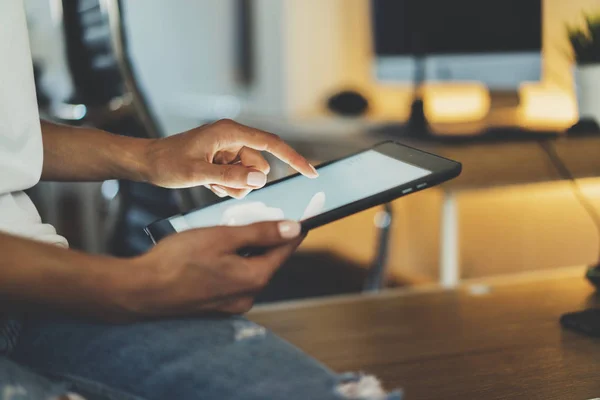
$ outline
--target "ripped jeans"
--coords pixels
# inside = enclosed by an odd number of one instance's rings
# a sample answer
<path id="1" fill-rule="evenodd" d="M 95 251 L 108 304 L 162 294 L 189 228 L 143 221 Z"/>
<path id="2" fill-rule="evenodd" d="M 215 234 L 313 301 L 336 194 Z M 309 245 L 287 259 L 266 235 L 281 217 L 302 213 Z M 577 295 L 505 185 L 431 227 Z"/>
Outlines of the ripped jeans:
<path id="1" fill-rule="evenodd" d="M 297 400 L 339 400 L 343 399 L 370 400 L 399 400 L 401 396 L 400 392 L 385 393 L 375 378 L 365 375 L 349 374 L 337 375 L 310 357 L 265 329 L 241 317 L 167 320 L 117 326 L 79 322 L 64 318 L 49 318 L 43 319 L 31 319 L 24 322 L 17 343 L 10 356 L 13 362 L 66 387 L 70 391 L 78 393 L 88 400 L 166 400 L 170 399 L 227 400 L 265 400 L 274 399 Z M 14 397 L 8 400 L 29 400 L 30 397 Z M 23 389 L 32 382 L 17 382 Z M 37 399 L 53 398 L 51 393 L 46 397 L 31 397 Z M 0 368 L 0 384 L 5 379 Z"/>

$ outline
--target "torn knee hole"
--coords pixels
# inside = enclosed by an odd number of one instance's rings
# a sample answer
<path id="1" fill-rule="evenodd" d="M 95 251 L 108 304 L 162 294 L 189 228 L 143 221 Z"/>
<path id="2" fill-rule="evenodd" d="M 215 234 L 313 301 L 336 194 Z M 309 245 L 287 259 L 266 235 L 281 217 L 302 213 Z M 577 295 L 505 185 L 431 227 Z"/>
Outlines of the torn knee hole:
<path id="1" fill-rule="evenodd" d="M 346 400 L 383 400 L 400 399 L 400 394 L 396 393 L 392 394 L 386 393 L 382 386 L 380 381 L 373 375 L 357 374 L 346 374 L 342 376 L 340 381 L 336 387 L 336 393 Z"/>
<path id="2" fill-rule="evenodd" d="M 8 400 L 17 399 L 20 397 L 27 395 L 27 392 L 25 388 L 19 385 L 4 385 L 6 386 L 2 386 L 1 395 L 1 400 Z"/>
<path id="3" fill-rule="evenodd" d="M 266 335 L 266 328 L 256 324 L 249 321 L 237 321 L 233 323 L 235 332 L 234 336 L 236 341 L 239 341 L 252 338 L 263 337 Z"/>

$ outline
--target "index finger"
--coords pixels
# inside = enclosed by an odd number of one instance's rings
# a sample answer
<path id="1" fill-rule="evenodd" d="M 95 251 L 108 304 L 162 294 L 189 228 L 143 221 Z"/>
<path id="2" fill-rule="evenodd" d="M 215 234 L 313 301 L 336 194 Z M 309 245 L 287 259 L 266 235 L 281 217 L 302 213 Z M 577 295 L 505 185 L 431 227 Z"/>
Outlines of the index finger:
<path id="1" fill-rule="evenodd" d="M 239 131 L 243 134 L 235 137 L 236 144 L 251 148 L 256 150 L 268 152 L 287 164 L 305 176 L 312 178 L 318 177 L 317 171 L 306 159 L 285 142 L 277 135 L 264 131 L 239 124 Z"/>

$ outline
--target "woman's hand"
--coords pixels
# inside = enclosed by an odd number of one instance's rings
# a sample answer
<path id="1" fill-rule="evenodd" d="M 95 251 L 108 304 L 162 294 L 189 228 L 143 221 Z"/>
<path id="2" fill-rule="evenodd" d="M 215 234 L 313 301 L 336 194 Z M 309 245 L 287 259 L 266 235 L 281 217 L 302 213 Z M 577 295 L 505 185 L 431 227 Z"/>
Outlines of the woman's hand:
<path id="1" fill-rule="evenodd" d="M 243 198 L 253 189 L 260 188 L 265 185 L 270 167 L 260 151 L 269 152 L 307 177 L 314 178 L 319 175 L 311 164 L 276 135 L 242 125 L 230 120 L 222 120 L 180 134 L 148 142 L 146 153 L 146 180 L 154 185 L 170 188 L 183 188 L 204 185 L 221 197 L 228 195 L 237 198 Z"/>
<path id="2" fill-rule="evenodd" d="M 246 313 L 252 306 L 256 295 L 266 285 L 273 274 L 296 249 L 304 237 L 299 223 L 292 221 L 266 222 L 236 227 L 215 227 L 191 230 L 165 238 L 147 253 L 129 261 L 127 266 L 119 271 L 128 278 L 118 279 L 120 289 L 114 297 L 124 321 L 151 318 L 196 315 L 213 312 L 230 313 Z M 262 249 L 259 255 L 244 257 L 238 255 L 242 249 Z"/>

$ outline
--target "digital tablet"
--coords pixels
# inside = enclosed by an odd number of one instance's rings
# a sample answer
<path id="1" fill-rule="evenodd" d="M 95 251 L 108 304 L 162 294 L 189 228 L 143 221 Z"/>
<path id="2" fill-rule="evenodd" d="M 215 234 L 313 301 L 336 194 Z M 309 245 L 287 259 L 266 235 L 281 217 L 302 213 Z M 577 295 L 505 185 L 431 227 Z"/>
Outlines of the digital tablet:
<path id="1" fill-rule="evenodd" d="M 385 142 L 343 158 L 318 165 L 319 178 L 312 179 L 296 174 L 270 183 L 258 190 L 253 191 L 243 199 L 228 199 L 208 206 L 152 223 L 145 230 L 155 244 L 166 236 L 191 229 L 223 225 L 242 225 L 271 220 L 299 220 L 305 231 L 312 229 L 395 199 L 433 186 L 458 176 L 461 171 L 461 164 L 423 151 L 393 142 Z"/>

